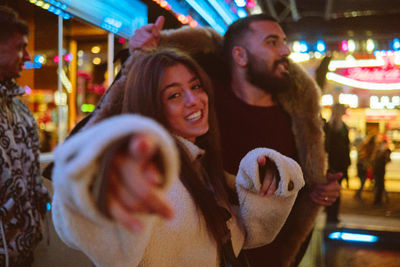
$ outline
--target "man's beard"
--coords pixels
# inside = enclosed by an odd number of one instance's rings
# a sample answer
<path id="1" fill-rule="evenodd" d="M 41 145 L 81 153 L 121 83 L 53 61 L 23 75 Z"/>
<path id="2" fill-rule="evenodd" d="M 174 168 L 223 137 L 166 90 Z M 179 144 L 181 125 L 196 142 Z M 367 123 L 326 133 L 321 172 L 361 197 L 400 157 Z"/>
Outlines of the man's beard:
<path id="1" fill-rule="evenodd" d="M 274 62 L 272 69 L 269 71 L 267 68 L 265 63 L 260 60 L 250 52 L 247 50 L 248 62 L 246 76 L 247 81 L 256 86 L 264 91 L 273 95 L 287 91 L 292 86 L 292 82 L 288 74 L 286 74 L 282 77 L 276 77 L 273 73 L 278 67 L 280 63 L 284 62 L 288 62 L 288 58 L 282 58 Z"/>

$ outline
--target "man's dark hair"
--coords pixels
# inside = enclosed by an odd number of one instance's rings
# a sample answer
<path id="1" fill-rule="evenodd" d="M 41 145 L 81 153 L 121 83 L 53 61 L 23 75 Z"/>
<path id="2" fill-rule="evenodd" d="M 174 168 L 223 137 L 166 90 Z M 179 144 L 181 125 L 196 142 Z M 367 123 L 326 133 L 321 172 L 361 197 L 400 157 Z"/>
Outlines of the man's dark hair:
<path id="1" fill-rule="evenodd" d="M 232 65 L 232 57 L 231 55 L 233 47 L 241 43 L 241 42 L 245 37 L 246 33 L 248 33 L 250 29 L 250 24 L 256 21 L 268 21 L 277 22 L 277 20 L 269 15 L 261 13 L 263 14 L 257 14 L 248 16 L 244 18 L 237 20 L 230 25 L 224 36 L 223 43 L 223 56 L 225 61 L 229 67 L 229 72 L 231 71 Z"/>
<path id="2" fill-rule="evenodd" d="M 23 20 L 19 18 L 18 14 L 12 9 L 8 7 L 4 6 L 0 6 L 0 42 L 4 42 L 13 37 L 15 33 L 18 33 L 22 35 L 26 35 L 29 33 L 29 29 L 27 25 Z"/>

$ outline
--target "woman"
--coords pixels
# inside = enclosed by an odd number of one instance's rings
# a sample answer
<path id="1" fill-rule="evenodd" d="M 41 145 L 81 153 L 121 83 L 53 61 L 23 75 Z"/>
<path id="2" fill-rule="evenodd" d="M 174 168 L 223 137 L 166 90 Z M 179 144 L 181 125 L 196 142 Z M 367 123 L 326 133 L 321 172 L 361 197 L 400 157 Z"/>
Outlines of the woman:
<path id="1" fill-rule="evenodd" d="M 118 86 L 124 85 L 123 89 L 111 91 L 109 97 L 115 101 L 104 107 L 92 121 L 93 126 L 67 140 L 55 153 L 53 219 L 58 233 L 67 244 L 83 251 L 99 266 L 242 266 L 246 264 L 240 252 L 243 247 L 255 247 L 271 242 L 285 221 L 293 204 L 298 191 L 304 184 L 300 167 L 292 160 L 270 149 L 259 149 L 249 152 L 243 160 L 236 181 L 238 210 L 229 196 L 221 163 L 211 87 L 207 77 L 199 66 L 189 56 L 169 49 L 142 54 L 138 53 L 130 59 Z M 274 187 L 268 178 L 261 185 L 257 166 L 265 164 L 266 157 L 273 161 L 279 171 L 280 181 L 274 194 L 269 189 Z M 105 118 L 121 113 L 142 115 L 123 115 L 107 119 Z M 169 134 L 160 126 L 156 122 L 165 127 Z M 179 172 L 178 161 L 182 162 Z"/>
<path id="2" fill-rule="evenodd" d="M 358 151 L 357 166 L 357 172 L 358 176 L 360 179 L 360 187 L 357 191 L 355 195 L 356 198 L 361 199 L 361 195 L 368 175 L 368 170 L 373 167 L 372 166 L 376 152 L 377 144 L 377 137 L 374 135 L 365 138 L 361 144 Z"/>

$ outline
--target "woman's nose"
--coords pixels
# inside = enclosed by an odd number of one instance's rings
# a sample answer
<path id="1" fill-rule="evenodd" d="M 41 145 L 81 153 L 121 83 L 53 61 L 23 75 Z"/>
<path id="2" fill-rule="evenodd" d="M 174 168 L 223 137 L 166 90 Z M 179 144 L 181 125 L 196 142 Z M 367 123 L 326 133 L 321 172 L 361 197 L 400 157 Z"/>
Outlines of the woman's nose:
<path id="1" fill-rule="evenodd" d="M 190 106 L 196 103 L 198 97 L 190 90 L 189 90 L 185 92 L 185 104 L 186 106 Z"/>

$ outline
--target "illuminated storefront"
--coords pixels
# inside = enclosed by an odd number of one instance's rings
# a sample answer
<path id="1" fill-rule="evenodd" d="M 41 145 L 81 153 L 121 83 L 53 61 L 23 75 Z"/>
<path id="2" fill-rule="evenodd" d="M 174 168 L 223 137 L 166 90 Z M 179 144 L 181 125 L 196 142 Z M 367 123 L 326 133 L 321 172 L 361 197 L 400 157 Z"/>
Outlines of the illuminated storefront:
<path id="1" fill-rule="evenodd" d="M 387 136 L 395 148 L 400 148 L 400 67 L 400 51 L 375 51 L 375 58 L 363 59 L 357 59 L 353 56 L 349 56 L 344 60 L 332 60 L 329 65 L 329 71 L 326 76 L 328 80 L 325 93 L 322 99 L 322 104 L 327 107 L 337 102 L 345 104 L 350 107 L 344 119 L 353 130 L 353 137 L 359 133 L 365 135 L 382 133 Z M 324 116 L 329 117 L 329 107 L 324 110 Z"/>

